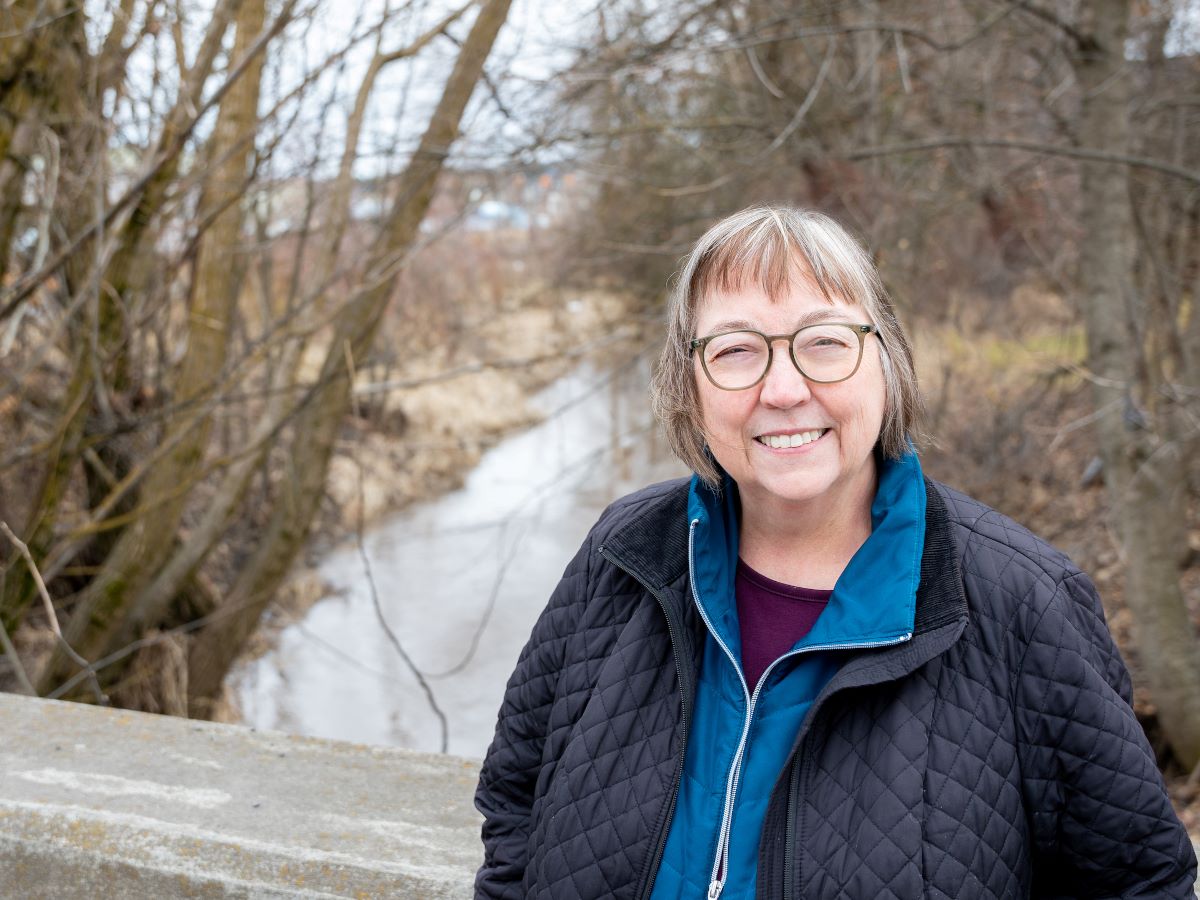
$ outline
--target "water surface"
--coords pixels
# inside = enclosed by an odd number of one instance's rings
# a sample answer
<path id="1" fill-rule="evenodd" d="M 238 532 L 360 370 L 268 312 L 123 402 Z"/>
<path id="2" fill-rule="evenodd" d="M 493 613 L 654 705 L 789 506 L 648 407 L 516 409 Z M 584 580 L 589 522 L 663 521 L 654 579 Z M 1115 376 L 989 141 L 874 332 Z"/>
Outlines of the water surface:
<path id="1" fill-rule="evenodd" d="M 435 751 L 441 748 L 441 727 L 417 679 L 381 626 L 372 595 L 372 582 L 384 618 L 447 717 L 449 752 L 479 758 L 490 742 L 505 683 L 537 617 L 565 567 L 602 509 L 616 497 L 649 483 L 685 473 L 652 424 L 646 396 L 648 367 L 644 361 L 611 373 L 584 367 L 539 395 L 535 402 L 548 416 L 539 426 L 504 440 L 486 454 L 460 490 L 406 510 L 367 533 L 361 551 L 355 542 L 328 555 L 319 568 L 336 593 L 313 606 L 303 620 L 283 630 L 276 649 L 230 676 L 247 724 L 301 734 Z"/>

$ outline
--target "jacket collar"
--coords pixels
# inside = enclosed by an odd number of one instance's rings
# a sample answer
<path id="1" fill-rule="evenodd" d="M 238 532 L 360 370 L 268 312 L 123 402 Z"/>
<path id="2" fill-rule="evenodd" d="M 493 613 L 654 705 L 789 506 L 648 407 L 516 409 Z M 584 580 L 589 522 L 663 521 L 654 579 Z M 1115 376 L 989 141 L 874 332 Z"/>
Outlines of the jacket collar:
<path id="1" fill-rule="evenodd" d="M 686 591 L 667 589 L 680 584 L 687 574 L 689 525 L 688 512 L 689 482 L 681 479 L 669 490 L 643 505 L 605 540 L 605 545 L 632 575 L 653 591 L 662 593 L 665 601 L 677 606 L 676 612 L 683 616 L 689 612 L 690 598 Z M 920 565 L 920 582 L 917 588 L 913 631 L 918 636 L 966 618 L 967 604 L 946 506 L 935 482 L 925 478 L 925 530 Z"/>
<path id="2" fill-rule="evenodd" d="M 871 533 L 841 573 L 828 604 L 810 632 L 795 646 L 879 647 L 911 639 L 925 529 L 926 494 L 920 464 L 914 451 L 897 460 L 879 460 L 878 483 L 871 509 Z M 734 600 L 734 574 L 739 552 L 737 487 L 727 479 L 719 495 L 696 477 L 690 485 L 688 517 L 692 530 L 692 574 L 697 603 L 703 604 L 707 620 L 728 646 L 740 647 L 740 633 Z"/>
<path id="3" fill-rule="evenodd" d="M 932 631 L 959 620 L 965 621 L 967 614 L 967 603 L 959 559 L 953 540 L 947 507 L 936 482 L 926 478 L 926 521 L 924 543 L 920 568 L 920 585 L 918 589 L 914 631 L 918 634 Z"/>

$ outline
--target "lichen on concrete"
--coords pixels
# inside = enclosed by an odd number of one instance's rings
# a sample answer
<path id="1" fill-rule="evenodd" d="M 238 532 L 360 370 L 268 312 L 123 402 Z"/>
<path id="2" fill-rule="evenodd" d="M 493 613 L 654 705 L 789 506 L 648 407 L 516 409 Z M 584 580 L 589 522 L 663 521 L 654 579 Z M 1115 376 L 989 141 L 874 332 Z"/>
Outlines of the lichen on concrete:
<path id="1" fill-rule="evenodd" d="M 163 897 L 467 897 L 481 856 L 478 816 L 470 802 L 479 763 L 464 759 L 254 731 L 250 729 L 0 694 L 0 711 L 10 738 L 0 755 L 0 895 L 26 898 Z"/>

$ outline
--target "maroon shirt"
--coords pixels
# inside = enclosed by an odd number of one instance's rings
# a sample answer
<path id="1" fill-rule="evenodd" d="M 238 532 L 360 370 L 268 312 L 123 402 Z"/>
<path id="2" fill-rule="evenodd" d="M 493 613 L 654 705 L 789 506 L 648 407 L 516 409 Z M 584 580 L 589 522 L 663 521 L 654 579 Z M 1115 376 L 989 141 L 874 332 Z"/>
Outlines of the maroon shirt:
<path id="1" fill-rule="evenodd" d="M 752 693 L 766 668 L 809 632 L 829 600 L 833 590 L 818 590 L 784 584 L 770 579 L 753 570 L 739 559 L 735 579 L 735 590 L 738 618 L 740 627 L 742 664 L 747 683 Z"/>

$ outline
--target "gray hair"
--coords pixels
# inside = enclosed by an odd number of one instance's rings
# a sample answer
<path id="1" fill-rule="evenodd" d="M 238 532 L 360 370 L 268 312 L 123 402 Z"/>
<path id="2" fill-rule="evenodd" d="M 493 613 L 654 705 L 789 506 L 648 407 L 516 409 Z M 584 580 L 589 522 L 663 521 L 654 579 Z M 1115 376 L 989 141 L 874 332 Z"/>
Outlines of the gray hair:
<path id="1" fill-rule="evenodd" d="M 695 370 L 688 344 L 694 337 L 698 302 L 716 292 L 733 292 L 753 285 L 775 301 L 798 279 L 810 280 L 831 303 L 836 298 L 861 306 L 877 327 L 886 397 L 878 448 L 886 458 L 898 459 L 906 453 L 923 409 L 909 341 L 901 326 L 875 266 L 863 247 L 837 222 L 816 211 L 772 206 L 756 206 L 731 215 L 710 228 L 698 241 L 675 280 L 668 303 L 667 339 L 652 379 L 650 399 L 675 454 L 712 486 L 719 487 L 719 472 L 707 448 L 700 417 Z"/>

